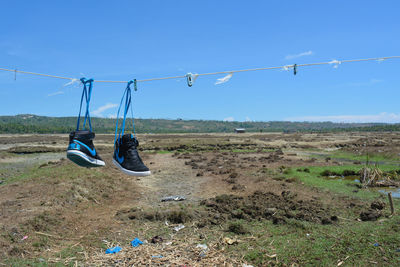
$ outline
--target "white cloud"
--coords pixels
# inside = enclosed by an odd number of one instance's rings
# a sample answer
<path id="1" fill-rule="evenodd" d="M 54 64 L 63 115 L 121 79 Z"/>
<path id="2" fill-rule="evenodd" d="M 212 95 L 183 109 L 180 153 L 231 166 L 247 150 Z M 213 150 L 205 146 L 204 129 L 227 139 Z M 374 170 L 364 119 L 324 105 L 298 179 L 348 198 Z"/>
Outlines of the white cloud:
<path id="1" fill-rule="evenodd" d="M 299 121 L 318 122 L 329 121 L 333 122 L 348 123 L 371 123 L 375 122 L 382 123 L 400 123 L 400 114 L 390 113 L 383 112 L 378 114 L 372 115 L 343 115 L 321 116 L 311 116 L 295 117 L 283 119 L 286 121 Z"/>
<path id="2" fill-rule="evenodd" d="M 309 51 L 304 52 L 297 54 L 292 55 L 288 55 L 284 58 L 287 60 L 301 57 L 305 56 L 309 56 L 314 54 L 311 50 Z"/>
<path id="3" fill-rule="evenodd" d="M 118 107 L 118 104 L 108 103 L 104 105 L 93 111 L 92 112 L 93 115 L 99 117 L 103 117 L 103 114 L 102 113 L 107 110 L 113 108 Z"/>
<path id="4" fill-rule="evenodd" d="M 62 91 L 56 91 L 58 92 L 51 93 L 47 95 L 49 97 L 63 94 L 65 93 Z"/>
<path id="5" fill-rule="evenodd" d="M 234 121 L 234 117 L 231 116 L 231 117 L 224 118 L 223 121 L 227 122 L 231 122 Z"/>
<path id="6" fill-rule="evenodd" d="M 216 85 L 228 82 L 232 77 L 233 75 L 233 73 L 229 73 L 229 74 L 225 76 L 222 78 L 218 78 L 216 82 L 215 81 L 215 85 Z"/>
<path id="7" fill-rule="evenodd" d="M 107 116 L 109 117 L 107 118 L 114 119 L 117 117 L 117 114 L 111 114 Z"/>
<path id="8" fill-rule="evenodd" d="M 26 56 L 27 53 L 26 52 L 24 48 L 20 44 L 14 43 L 7 41 L 2 41 L 1 43 L 0 41 L 1 53 L 5 53 L 6 55 L 15 57 Z"/>
<path id="9" fill-rule="evenodd" d="M 251 122 L 252 120 L 248 117 L 246 115 L 245 121 L 247 122 Z"/>

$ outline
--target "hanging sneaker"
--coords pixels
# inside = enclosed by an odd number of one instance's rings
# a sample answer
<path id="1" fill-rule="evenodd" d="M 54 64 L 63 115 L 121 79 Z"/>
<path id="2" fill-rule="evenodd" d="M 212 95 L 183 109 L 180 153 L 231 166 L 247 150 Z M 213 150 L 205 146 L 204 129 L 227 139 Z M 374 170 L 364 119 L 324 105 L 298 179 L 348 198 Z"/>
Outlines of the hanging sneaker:
<path id="1" fill-rule="evenodd" d="M 136 176 L 147 176 L 151 174 L 149 170 L 144 164 L 138 153 L 137 148 L 139 144 L 138 140 L 131 134 L 126 134 L 121 137 L 123 138 L 118 138 L 115 145 L 115 149 L 113 158 L 113 162 L 120 170 L 129 175 Z"/>
<path id="2" fill-rule="evenodd" d="M 98 167 L 105 166 L 105 163 L 100 157 L 97 153 L 93 144 L 93 140 L 96 133 L 85 130 L 75 131 L 70 133 L 69 138 L 69 145 L 67 149 L 67 156 L 70 160 L 79 165 L 85 167 Z"/>

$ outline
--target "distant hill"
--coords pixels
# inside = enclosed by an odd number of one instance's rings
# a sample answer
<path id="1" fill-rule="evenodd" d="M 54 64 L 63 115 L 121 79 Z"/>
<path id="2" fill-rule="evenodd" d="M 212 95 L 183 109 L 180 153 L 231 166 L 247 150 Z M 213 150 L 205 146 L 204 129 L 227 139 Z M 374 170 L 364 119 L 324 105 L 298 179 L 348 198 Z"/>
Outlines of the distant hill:
<path id="1" fill-rule="evenodd" d="M 235 128 L 245 128 L 247 132 L 325 132 L 348 131 L 400 131 L 400 124 L 368 123 L 344 123 L 322 122 L 293 122 L 281 121 L 259 122 L 230 122 L 207 120 L 183 120 L 179 119 L 175 120 L 159 119 L 135 119 L 136 132 L 141 133 L 190 133 L 233 132 Z M 76 128 L 76 117 L 50 117 L 27 114 L 12 116 L 0 116 L 0 133 L 68 133 Z M 96 133 L 114 133 L 116 120 L 105 118 L 92 118 L 92 125 Z"/>

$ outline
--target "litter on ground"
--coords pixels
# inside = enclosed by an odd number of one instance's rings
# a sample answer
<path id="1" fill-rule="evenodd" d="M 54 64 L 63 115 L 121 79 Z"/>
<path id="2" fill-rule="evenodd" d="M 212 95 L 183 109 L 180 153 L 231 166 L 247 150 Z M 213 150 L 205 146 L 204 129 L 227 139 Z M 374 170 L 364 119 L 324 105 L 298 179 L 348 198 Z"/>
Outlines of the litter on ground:
<path id="1" fill-rule="evenodd" d="M 120 252 L 122 248 L 118 246 L 115 246 L 117 247 L 110 248 L 105 251 L 106 254 L 114 254 Z"/>
<path id="2" fill-rule="evenodd" d="M 199 244 L 195 247 L 198 248 L 200 248 L 204 250 L 207 250 L 208 248 L 209 247 L 205 244 Z"/>
<path id="3" fill-rule="evenodd" d="M 140 239 L 136 238 L 132 241 L 131 242 L 131 246 L 134 247 L 138 247 L 138 246 L 143 244 L 143 243 Z"/>
<path id="4" fill-rule="evenodd" d="M 237 243 L 239 242 L 235 239 L 232 239 L 228 237 L 226 237 L 223 239 L 224 243 L 225 243 L 229 245 L 232 245 Z"/>
<path id="5" fill-rule="evenodd" d="M 168 196 L 161 199 L 161 202 L 174 201 L 182 201 L 186 199 L 184 196 L 174 195 L 176 196 Z"/>
<path id="6" fill-rule="evenodd" d="M 177 232 L 185 228 L 185 226 L 181 224 L 175 227 L 174 228 L 175 231 Z"/>
<path id="7" fill-rule="evenodd" d="M 152 258 L 163 258 L 163 256 L 161 255 L 153 255 Z"/>
<path id="8" fill-rule="evenodd" d="M 162 243 L 163 242 L 163 238 L 160 236 L 154 236 L 153 238 L 152 236 L 151 243 L 155 243 L 153 244 L 158 243 Z"/>

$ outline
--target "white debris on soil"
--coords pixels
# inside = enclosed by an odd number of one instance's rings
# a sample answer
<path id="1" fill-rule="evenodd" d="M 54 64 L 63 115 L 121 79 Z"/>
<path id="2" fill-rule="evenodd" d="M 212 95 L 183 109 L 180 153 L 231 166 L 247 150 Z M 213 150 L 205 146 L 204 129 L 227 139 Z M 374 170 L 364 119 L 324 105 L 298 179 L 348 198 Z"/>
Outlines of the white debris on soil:
<path id="1" fill-rule="evenodd" d="M 173 228 L 173 229 L 177 232 L 185 228 L 185 226 L 181 224 L 177 226 Z"/>

